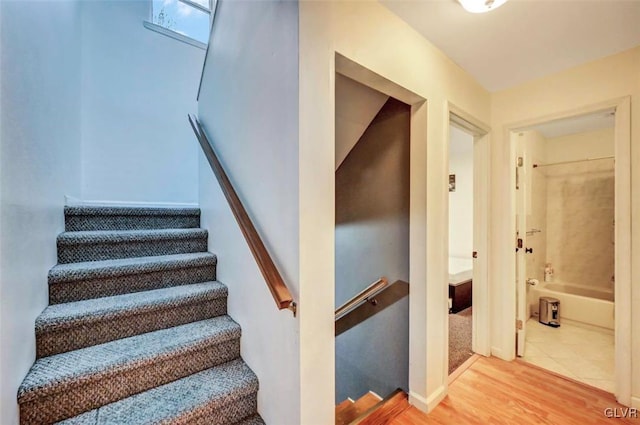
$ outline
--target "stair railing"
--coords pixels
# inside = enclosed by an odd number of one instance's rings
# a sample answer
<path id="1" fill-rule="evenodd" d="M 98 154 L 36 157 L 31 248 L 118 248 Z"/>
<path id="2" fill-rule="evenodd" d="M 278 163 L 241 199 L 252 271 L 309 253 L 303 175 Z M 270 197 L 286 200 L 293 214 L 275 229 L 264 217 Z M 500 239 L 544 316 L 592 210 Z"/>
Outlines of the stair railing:
<path id="1" fill-rule="evenodd" d="M 292 311 L 295 318 L 297 311 L 297 305 L 294 301 L 292 296 L 267 249 L 229 179 L 212 146 L 208 139 L 204 130 L 196 117 L 189 113 L 189 122 L 217 179 L 244 236 L 272 295 L 279 310 L 288 309 Z"/>
<path id="2" fill-rule="evenodd" d="M 383 289 L 388 285 L 388 280 L 386 277 L 382 277 L 372 283 L 364 289 L 335 310 L 335 320 L 338 320 L 372 297 Z"/>
<path id="3" fill-rule="evenodd" d="M 382 277 L 346 302 L 335 311 L 335 337 L 381 311 L 409 294 L 409 284 L 404 281 L 398 280 L 389 285 L 386 277 Z"/>

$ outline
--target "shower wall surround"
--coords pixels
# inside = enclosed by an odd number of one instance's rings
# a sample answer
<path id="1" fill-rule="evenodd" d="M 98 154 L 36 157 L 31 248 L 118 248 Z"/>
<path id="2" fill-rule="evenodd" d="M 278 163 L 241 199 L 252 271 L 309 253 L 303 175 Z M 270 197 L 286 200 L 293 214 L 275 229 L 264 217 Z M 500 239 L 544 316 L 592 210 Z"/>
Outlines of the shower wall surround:
<path id="1" fill-rule="evenodd" d="M 613 160 L 603 160 L 569 165 L 559 165 L 547 173 L 547 197 L 548 261 L 552 263 L 555 269 L 555 280 L 603 288 L 611 288 L 614 269 L 614 175 Z"/>
<path id="2" fill-rule="evenodd" d="M 546 176 L 546 222 L 547 242 L 546 261 L 552 263 L 555 270 L 554 280 L 593 287 L 611 289 L 613 284 L 614 264 L 614 159 L 601 160 L 551 166 L 538 169 Z M 613 155 L 614 143 L 613 128 L 550 139 L 546 142 L 546 163 L 551 163 L 600 157 Z"/>

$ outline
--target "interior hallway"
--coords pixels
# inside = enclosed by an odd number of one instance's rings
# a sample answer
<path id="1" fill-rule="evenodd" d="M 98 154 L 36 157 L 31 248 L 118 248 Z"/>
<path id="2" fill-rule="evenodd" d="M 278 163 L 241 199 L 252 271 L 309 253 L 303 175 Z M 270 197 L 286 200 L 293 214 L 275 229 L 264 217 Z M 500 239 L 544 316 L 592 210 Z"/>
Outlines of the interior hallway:
<path id="1" fill-rule="evenodd" d="M 391 422 L 391 425 L 452 425 L 456 424 L 533 425 L 547 424 L 562 425 L 609 424 L 640 424 L 640 412 L 633 418 L 621 418 L 626 409 L 615 401 L 613 394 L 566 379 L 519 360 L 508 362 L 499 359 L 474 356 L 475 361 L 450 384 L 448 395 L 428 416 L 412 407 Z M 610 415 L 618 415 L 614 419 L 606 416 L 607 411 Z"/>

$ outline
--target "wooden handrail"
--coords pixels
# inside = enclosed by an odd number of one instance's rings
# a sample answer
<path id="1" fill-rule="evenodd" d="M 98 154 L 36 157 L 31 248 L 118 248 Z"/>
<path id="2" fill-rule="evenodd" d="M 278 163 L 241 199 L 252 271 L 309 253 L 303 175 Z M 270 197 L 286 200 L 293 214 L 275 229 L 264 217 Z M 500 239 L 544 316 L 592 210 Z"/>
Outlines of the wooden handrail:
<path id="1" fill-rule="evenodd" d="M 386 278 L 382 278 L 366 289 L 368 295 L 364 298 L 357 296 L 352 299 L 359 298 L 363 301 L 354 304 L 349 302 L 342 306 L 352 305 L 351 307 L 342 311 L 341 315 L 336 315 L 335 324 L 335 337 L 354 327 L 400 300 L 409 294 L 409 284 L 404 281 L 398 280 L 391 284 L 386 285 Z M 384 285 L 373 287 L 383 280 L 385 280 Z"/>
<path id="2" fill-rule="evenodd" d="M 234 215 L 274 299 L 279 309 L 290 309 L 296 316 L 297 306 L 264 244 L 229 179 L 201 125 L 195 116 L 189 114 L 189 121 L 211 167 L 231 208 Z"/>
<path id="3" fill-rule="evenodd" d="M 365 302 L 388 285 L 388 281 L 386 277 L 382 277 L 372 283 L 335 310 L 335 320 L 337 320 L 344 316 L 361 304 Z"/>

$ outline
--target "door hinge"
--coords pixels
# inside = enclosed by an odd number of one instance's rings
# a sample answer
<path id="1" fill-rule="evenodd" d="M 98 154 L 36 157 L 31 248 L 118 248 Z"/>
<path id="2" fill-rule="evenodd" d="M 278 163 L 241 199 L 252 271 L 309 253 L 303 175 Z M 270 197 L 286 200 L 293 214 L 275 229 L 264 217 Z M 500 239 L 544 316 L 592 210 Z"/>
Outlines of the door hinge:
<path id="1" fill-rule="evenodd" d="M 518 330 L 522 330 L 523 328 L 523 324 L 522 320 L 518 320 L 520 319 L 516 320 L 516 329 Z"/>

